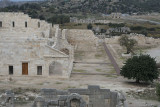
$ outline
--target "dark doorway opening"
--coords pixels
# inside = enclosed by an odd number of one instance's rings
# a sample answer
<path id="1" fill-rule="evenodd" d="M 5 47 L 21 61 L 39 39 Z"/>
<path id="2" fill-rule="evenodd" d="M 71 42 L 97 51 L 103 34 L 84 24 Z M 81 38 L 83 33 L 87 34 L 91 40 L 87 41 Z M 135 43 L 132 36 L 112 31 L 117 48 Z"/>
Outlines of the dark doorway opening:
<path id="1" fill-rule="evenodd" d="M 70 101 L 71 107 L 80 107 L 80 100 L 76 99 L 73 99 Z"/>

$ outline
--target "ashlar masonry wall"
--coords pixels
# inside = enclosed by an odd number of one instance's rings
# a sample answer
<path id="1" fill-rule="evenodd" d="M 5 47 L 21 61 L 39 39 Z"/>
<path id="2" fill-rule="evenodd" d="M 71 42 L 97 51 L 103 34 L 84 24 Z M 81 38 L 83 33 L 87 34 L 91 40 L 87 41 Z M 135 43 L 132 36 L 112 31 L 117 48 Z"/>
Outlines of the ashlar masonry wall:
<path id="1" fill-rule="evenodd" d="M 0 13 L 0 22 L 2 26 L 0 26 L 0 75 L 9 75 L 11 70 L 13 73 L 12 75 L 18 76 L 23 75 L 35 76 L 39 75 L 46 76 L 65 77 L 69 77 L 72 69 L 73 63 L 73 48 L 68 43 L 66 39 L 61 40 L 62 35 L 61 31 L 58 26 L 56 26 L 52 27 L 50 23 L 49 25 L 47 22 L 36 19 L 31 19 L 28 15 L 21 13 L 2 13 L 4 12 Z M 69 50 L 69 54 L 67 54 L 60 49 L 66 48 Z M 61 45 L 65 45 L 66 46 L 62 48 Z M 42 73 L 38 74 L 38 72 L 39 71 Z"/>

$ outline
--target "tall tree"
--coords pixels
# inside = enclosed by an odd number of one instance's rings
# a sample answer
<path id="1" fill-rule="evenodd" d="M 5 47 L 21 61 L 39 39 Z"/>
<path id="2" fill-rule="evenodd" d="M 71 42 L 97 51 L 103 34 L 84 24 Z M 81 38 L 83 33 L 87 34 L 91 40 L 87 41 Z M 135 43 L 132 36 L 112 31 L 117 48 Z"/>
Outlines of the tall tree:
<path id="1" fill-rule="evenodd" d="M 131 39 L 129 36 L 125 35 L 124 35 L 120 37 L 119 41 L 120 45 L 125 47 L 127 51 L 126 53 L 129 54 L 130 52 L 134 52 L 133 51 L 134 46 L 138 43 L 137 42 L 135 39 Z"/>
<path id="2" fill-rule="evenodd" d="M 158 69 L 156 63 L 155 58 L 153 58 L 148 55 L 142 55 L 138 56 L 134 56 L 126 61 L 126 63 L 122 68 L 120 74 L 126 78 L 131 79 L 136 79 L 136 82 L 139 83 L 141 81 L 146 81 L 144 82 L 151 81 L 151 83 L 154 79 L 158 79 L 159 75 Z"/>

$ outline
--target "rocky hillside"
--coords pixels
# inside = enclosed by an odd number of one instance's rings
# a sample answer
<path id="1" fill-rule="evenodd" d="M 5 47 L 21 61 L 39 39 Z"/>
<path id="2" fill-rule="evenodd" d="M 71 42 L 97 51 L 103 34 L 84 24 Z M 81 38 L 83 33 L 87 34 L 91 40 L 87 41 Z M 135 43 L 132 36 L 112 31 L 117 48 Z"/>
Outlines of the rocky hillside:
<path id="1" fill-rule="evenodd" d="M 137 13 L 154 12 L 160 12 L 160 0 L 63 0 L 55 1 L 55 0 L 51 2 L 48 2 L 48 4 L 52 5 L 56 8 L 60 8 L 58 9 L 62 11 L 62 12 L 69 13 L 79 12 L 88 13 L 105 13 L 117 12 L 126 13 Z M 57 4 L 59 5 L 55 5 L 53 4 Z"/>
<path id="2" fill-rule="evenodd" d="M 101 13 L 109 13 L 113 12 L 130 13 L 137 13 L 154 12 L 160 12 L 160 0 L 49 0 L 42 3 L 37 3 L 40 5 L 43 7 L 44 7 L 54 10 L 54 12 L 60 13 L 78 13 L 76 12 L 81 13 L 94 13 L 92 14 Z M 7 0 L 2 0 L 5 1 Z M 12 2 L 11 4 L 13 4 Z"/>
<path id="3" fill-rule="evenodd" d="M 74 17 L 72 16 L 81 17 L 83 18 L 87 16 L 98 16 L 102 14 L 109 14 L 113 12 L 118 12 L 132 14 L 132 13 L 145 14 L 149 12 L 160 12 L 160 0 L 49 0 L 47 1 L 34 3 L 34 2 L 27 3 L 20 5 L 13 5 L 8 7 L 0 8 L 0 12 L 23 12 L 28 14 L 33 18 L 38 18 L 48 20 L 46 21 L 61 23 L 70 21 L 69 20 L 69 16 Z M 57 21 L 57 17 L 59 18 Z"/>

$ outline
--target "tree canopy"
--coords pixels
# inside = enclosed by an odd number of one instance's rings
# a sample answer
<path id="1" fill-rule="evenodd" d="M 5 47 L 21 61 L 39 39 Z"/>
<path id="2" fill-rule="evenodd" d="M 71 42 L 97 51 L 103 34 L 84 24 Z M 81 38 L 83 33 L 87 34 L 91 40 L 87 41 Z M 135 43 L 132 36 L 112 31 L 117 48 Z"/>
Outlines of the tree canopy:
<path id="1" fill-rule="evenodd" d="M 87 29 L 92 29 L 93 25 L 92 27 L 92 24 L 88 24 L 87 27 Z"/>
<path id="2" fill-rule="evenodd" d="M 155 59 L 148 55 L 141 55 L 139 56 L 133 56 L 133 57 L 128 59 L 126 62 L 126 63 L 122 68 L 120 74 L 126 78 L 131 79 L 136 79 L 136 82 L 145 81 L 145 82 L 149 81 L 153 82 L 154 79 L 158 79 L 159 74 Z"/>
<path id="3" fill-rule="evenodd" d="M 133 48 L 137 43 L 138 42 L 134 39 L 131 39 L 129 36 L 125 35 L 124 35 L 120 37 L 119 41 L 120 45 L 125 47 L 127 51 L 126 53 L 129 54 L 131 52 L 133 52 Z"/>

